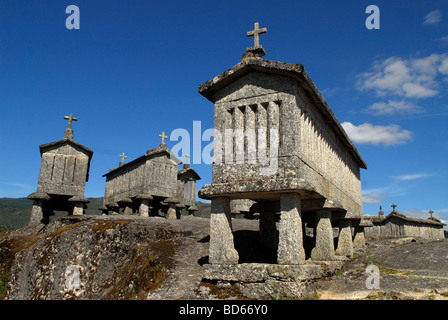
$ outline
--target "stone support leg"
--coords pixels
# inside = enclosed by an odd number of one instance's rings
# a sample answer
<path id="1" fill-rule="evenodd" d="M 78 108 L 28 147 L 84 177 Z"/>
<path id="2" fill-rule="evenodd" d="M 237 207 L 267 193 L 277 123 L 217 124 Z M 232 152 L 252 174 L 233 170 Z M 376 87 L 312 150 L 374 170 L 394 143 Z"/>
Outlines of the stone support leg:
<path id="1" fill-rule="evenodd" d="M 360 226 L 358 226 L 354 228 L 354 236 L 353 245 L 354 249 L 364 249 L 365 247 L 365 238 L 364 227 Z"/>
<path id="2" fill-rule="evenodd" d="M 338 241 L 338 246 L 336 251 L 340 256 L 345 257 L 352 257 L 353 255 L 353 246 L 351 228 L 351 220 L 345 219 L 341 219 L 343 220 L 339 220 L 340 225 Z"/>
<path id="3" fill-rule="evenodd" d="M 170 203 L 168 208 L 167 210 L 166 219 L 177 219 L 176 210 L 176 206 L 174 205 L 176 204 Z"/>
<path id="4" fill-rule="evenodd" d="M 277 257 L 278 264 L 303 264 L 305 261 L 305 253 L 303 245 L 303 237 L 301 213 L 301 203 L 300 196 L 295 193 L 291 193 L 287 194 L 282 194 L 280 198 L 280 205 L 281 215 L 279 225 L 279 239 Z"/>
<path id="5" fill-rule="evenodd" d="M 31 211 L 31 215 L 30 218 L 28 226 L 29 225 L 35 225 L 41 223 L 43 219 L 43 201 L 41 200 L 34 200 Z"/>
<path id="6" fill-rule="evenodd" d="M 148 217 L 149 215 L 149 200 L 147 199 L 141 199 L 140 202 L 139 211 L 139 215 L 141 216 Z"/>
<path id="7" fill-rule="evenodd" d="M 83 215 L 84 211 L 84 203 L 82 202 L 75 202 L 74 204 L 73 213 L 71 214 L 76 215 Z"/>
<path id="8" fill-rule="evenodd" d="M 209 264 L 225 264 L 229 265 L 234 264 L 238 264 L 239 255 L 234 246 L 234 239 L 232 231 L 230 203 L 229 198 L 219 198 L 211 200 L 210 234 L 209 257 Z"/>
<path id="9" fill-rule="evenodd" d="M 317 222 L 316 230 L 315 235 L 315 246 L 311 252 L 311 256 L 312 260 L 319 261 L 331 261 L 336 259 L 334 252 L 333 232 L 331 224 L 331 212 L 328 210 L 318 210 L 316 214 Z"/>
<path id="10" fill-rule="evenodd" d="M 131 215 L 133 214 L 133 210 L 131 206 L 126 205 L 124 208 L 123 213 L 125 215 Z"/>

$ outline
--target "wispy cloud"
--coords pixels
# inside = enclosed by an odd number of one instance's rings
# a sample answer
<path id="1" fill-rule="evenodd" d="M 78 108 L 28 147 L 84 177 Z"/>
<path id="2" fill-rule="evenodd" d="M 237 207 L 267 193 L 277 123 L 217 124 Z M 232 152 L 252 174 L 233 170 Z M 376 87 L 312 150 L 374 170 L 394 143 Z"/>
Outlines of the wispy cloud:
<path id="1" fill-rule="evenodd" d="M 439 10 L 435 10 L 430 12 L 424 16 L 424 20 L 423 24 L 426 25 L 431 25 L 436 24 L 442 21 L 442 12 Z"/>
<path id="2" fill-rule="evenodd" d="M 393 176 L 391 177 L 399 181 L 409 181 L 434 176 L 434 174 L 428 173 L 414 173 L 412 174 L 406 174 L 397 176 Z"/>
<path id="3" fill-rule="evenodd" d="M 387 197 L 383 194 L 373 193 L 369 193 L 367 194 L 363 194 L 362 197 L 362 201 L 363 203 L 372 204 L 379 204 Z"/>
<path id="4" fill-rule="evenodd" d="M 387 146 L 407 143 L 412 140 L 413 135 L 411 131 L 406 130 L 397 125 L 393 125 L 383 126 L 379 125 L 377 126 L 369 123 L 365 123 L 357 126 L 349 122 L 343 122 L 342 126 L 346 132 L 350 139 L 356 143 L 363 144 L 383 145 Z"/>
<path id="5" fill-rule="evenodd" d="M 411 114 L 415 114 L 424 112 L 423 107 L 404 101 L 405 100 L 399 101 L 390 100 L 387 102 L 381 102 L 375 103 L 363 110 L 363 112 L 378 116 L 380 115 Z"/>
<path id="6" fill-rule="evenodd" d="M 370 71 L 362 73 L 357 76 L 357 89 L 363 91 L 368 91 L 373 90 L 380 96 L 392 95 L 415 99 L 432 97 L 438 94 L 438 89 L 440 82 L 436 80 L 438 75 L 444 76 L 448 75 L 448 54 L 439 54 L 435 53 L 423 58 L 413 58 L 408 60 L 398 57 L 393 56 L 382 61 L 376 61 L 372 66 Z"/>

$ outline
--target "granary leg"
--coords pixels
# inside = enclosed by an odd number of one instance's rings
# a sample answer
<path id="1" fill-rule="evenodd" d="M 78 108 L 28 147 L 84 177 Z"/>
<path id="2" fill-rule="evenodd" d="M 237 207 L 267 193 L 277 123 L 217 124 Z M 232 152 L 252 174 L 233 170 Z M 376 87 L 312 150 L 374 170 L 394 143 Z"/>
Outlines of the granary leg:
<path id="1" fill-rule="evenodd" d="M 317 223 L 315 235 L 315 246 L 311 252 L 311 256 L 312 260 L 321 261 L 328 261 L 335 260 L 333 236 L 333 232 L 331 224 L 331 214 L 330 210 L 326 209 L 321 209 L 316 212 Z"/>
<path id="2" fill-rule="evenodd" d="M 353 256 L 353 246 L 351 228 L 351 220 L 347 219 L 341 219 L 343 220 L 339 220 L 340 227 L 339 232 L 338 242 L 338 246 L 336 251 L 340 256 L 351 257 Z"/>
<path id="3" fill-rule="evenodd" d="M 31 212 L 31 216 L 29 221 L 29 225 L 35 225 L 41 223 L 41 222 L 43 219 L 43 201 L 41 200 L 34 200 L 33 203 Z"/>
<path id="4" fill-rule="evenodd" d="M 228 198 L 216 198 L 211 201 L 210 233 L 209 258 L 209 264 L 238 264 L 238 260 L 239 258 L 238 253 L 235 249 L 234 244 L 234 239 L 232 231 L 230 201 Z"/>
<path id="5" fill-rule="evenodd" d="M 141 216 L 148 217 L 149 215 L 149 200 L 147 199 L 141 199 L 140 202 L 139 211 L 139 215 Z"/>
<path id="6" fill-rule="evenodd" d="M 175 219 L 177 218 L 176 211 L 176 205 L 174 203 L 170 203 L 167 211 L 166 218 L 167 219 Z"/>
<path id="7" fill-rule="evenodd" d="M 305 251 L 303 245 L 303 237 L 301 213 L 301 204 L 300 195 L 293 193 L 289 193 L 287 194 L 282 194 L 280 198 L 280 214 L 281 212 L 279 227 L 279 239 L 277 255 L 277 260 L 278 264 L 303 264 L 305 261 Z"/>
<path id="8" fill-rule="evenodd" d="M 84 203 L 82 202 L 75 202 L 74 204 L 73 213 L 71 214 L 76 215 L 83 215 L 84 209 Z"/>
<path id="9" fill-rule="evenodd" d="M 365 238 L 364 227 L 360 226 L 356 226 L 355 228 L 354 226 L 354 234 L 353 245 L 354 249 L 363 249 L 365 246 Z"/>

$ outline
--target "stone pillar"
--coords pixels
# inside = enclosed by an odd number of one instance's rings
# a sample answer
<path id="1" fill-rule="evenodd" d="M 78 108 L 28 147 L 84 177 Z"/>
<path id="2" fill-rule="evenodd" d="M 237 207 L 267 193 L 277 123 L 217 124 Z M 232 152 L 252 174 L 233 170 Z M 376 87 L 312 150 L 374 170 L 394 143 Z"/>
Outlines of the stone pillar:
<path id="1" fill-rule="evenodd" d="M 175 219 L 177 218 L 176 211 L 176 205 L 174 203 L 170 203 L 168 208 L 167 210 L 166 219 Z"/>
<path id="2" fill-rule="evenodd" d="M 353 246 L 351 228 L 351 220 L 347 219 L 341 219 L 343 220 L 339 220 L 340 227 L 339 232 L 338 242 L 338 246 L 336 251 L 340 256 L 345 257 L 352 257 L 353 255 Z"/>
<path id="3" fill-rule="evenodd" d="M 278 233 L 276 229 L 275 216 L 275 212 L 261 212 L 260 215 L 259 225 L 260 235 L 260 242 L 264 245 L 269 248 L 278 248 Z"/>
<path id="4" fill-rule="evenodd" d="M 364 249 L 365 247 L 365 238 L 364 227 L 360 226 L 356 226 L 355 228 L 354 226 L 354 234 L 353 245 L 354 249 Z"/>
<path id="5" fill-rule="evenodd" d="M 311 253 L 311 259 L 318 261 L 327 261 L 336 260 L 334 252 L 333 232 L 331 224 L 331 214 L 330 210 L 326 209 L 321 209 L 316 212 L 317 223 L 315 235 L 315 239 L 316 243 Z"/>
<path id="6" fill-rule="evenodd" d="M 140 202 L 139 211 L 139 215 L 141 216 L 148 217 L 149 215 L 149 200 L 147 199 L 141 199 Z"/>
<path id="7" fill-rule="evenodd" d="M 41 223 L 43 219 L 43 200 L 34 200 L 33 202 L 30 219 L 28 225 L 35 225 Z"/>
<path id="8" fill-rule="evenodd" d="M 234 246 L 234 239 L 232 231 L 230 201 L 228 198 L 216 198 L 211 201 L 210 233 L 209 258 L 209 264 L 222 264 L 227 265 L 238 264 L 239 255 Z"/>
<path id="9" fill-rule="evenodd" d="M 280 210 L 281 214 L 279 226 L 279 239 L 277 255 L 277 260 L 278 264 L 303 264 L 305 261 L 305 253 L 303 245 L 303 237 L 301 213 L 301 203 L 300 196 L 295 193 L 288 193 L 286 194 L 282 194 L 280 198 Z"/>
<path id="10" fill-rule="evenodd" d="M 113 203 L 108 206 L 111 208 L 112 212 L 111 214 L 114 215 L 118 215 L 119 213 L 119 205 L 117 203 Z"/>
<path id="11" fill-rule="evenodd" d="M 131 215 L 133 214 L 133 210 L 131 206 L 129 205 L 125 205 L 123 212 L 124 215 Z"/>
<path id="12" fill-rule="evenodd" d="M 82 202 L 75 202 L 74 204 L 73 213 L 71 214 L 76 215 L 83 215 L 84 211 L 84 203 Z"/>

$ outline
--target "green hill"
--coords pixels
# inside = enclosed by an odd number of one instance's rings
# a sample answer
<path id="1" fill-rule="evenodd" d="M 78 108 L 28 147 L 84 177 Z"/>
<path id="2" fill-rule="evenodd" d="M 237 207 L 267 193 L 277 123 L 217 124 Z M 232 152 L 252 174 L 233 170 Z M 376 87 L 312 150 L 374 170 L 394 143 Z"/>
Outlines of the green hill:
<path id="1" fill-rule="evenodd" d="M 28 223 L 31 211 L 32 201 L 26 198 L 0 198 L 0 232 L 7 230 L 20 228 Z M 99 198 L 88 198 L 90 201 L 85 212 L 86 215 L 98 215 L 101 213 L 98 209 L 103 203 L 103 197 Z M 200 209 L 195 213 L 195 216 L 208 217 L 210 216 L 210 203 L 196 202 L 196 206 Z M 50 221 L 58 217 L 67 215 L 67 212 L 55 212 L 55 216 L 50 217 Z"/>

